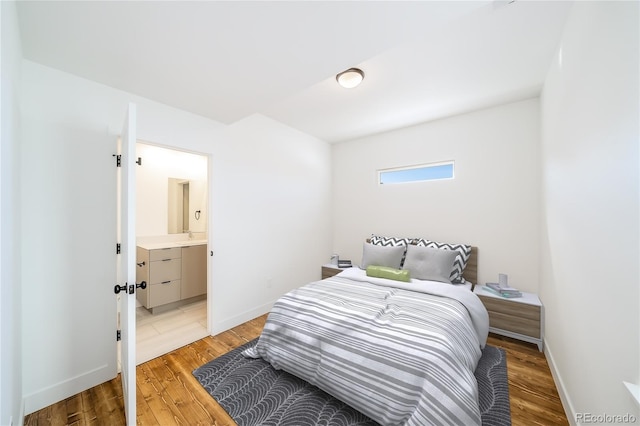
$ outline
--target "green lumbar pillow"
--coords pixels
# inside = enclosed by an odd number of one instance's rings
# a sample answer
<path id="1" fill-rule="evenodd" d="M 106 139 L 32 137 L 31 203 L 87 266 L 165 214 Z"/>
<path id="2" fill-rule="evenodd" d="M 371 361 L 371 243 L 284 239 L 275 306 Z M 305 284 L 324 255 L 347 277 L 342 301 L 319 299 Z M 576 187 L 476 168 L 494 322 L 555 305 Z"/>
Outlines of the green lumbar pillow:
<path id="1" fill-rule="evenodd" d="M 367 276 L 380 278 L 384 278 L 394 280 L 406 282 L 410 282 L 410 270 L 402 270 L 384 266 L 371 265 L 366 268 L 366 272 Z"/>

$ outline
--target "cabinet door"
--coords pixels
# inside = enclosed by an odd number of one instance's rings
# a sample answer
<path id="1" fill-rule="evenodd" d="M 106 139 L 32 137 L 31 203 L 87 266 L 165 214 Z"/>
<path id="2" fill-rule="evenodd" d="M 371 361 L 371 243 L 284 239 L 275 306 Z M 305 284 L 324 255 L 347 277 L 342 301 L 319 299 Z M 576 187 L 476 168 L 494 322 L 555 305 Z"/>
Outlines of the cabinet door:
<path id="1" fill-rule="evenodd" d="M 181 299 L 185 299 L 205 294 L 207 290 L 207 276 L 206 257 L 207 245 L 195 245 L 182 248 L 182 272 L 181 295 Z"/>

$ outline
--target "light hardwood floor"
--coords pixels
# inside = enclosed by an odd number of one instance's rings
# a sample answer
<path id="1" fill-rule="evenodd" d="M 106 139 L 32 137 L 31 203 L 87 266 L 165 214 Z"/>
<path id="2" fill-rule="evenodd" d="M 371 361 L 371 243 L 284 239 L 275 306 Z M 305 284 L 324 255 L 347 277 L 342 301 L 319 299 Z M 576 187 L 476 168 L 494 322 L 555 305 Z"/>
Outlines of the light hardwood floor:
<path id="1" fill-rule="evenodd" d="M 137 412 L 139 425 L 236 425 L 233 421 L 199 384 L 191 373 L 197 367 L 257 337 L 262 329 L 267 316 L 262 316 L 213 337 L 209 336 L 145 363 L 137 366 Z M 489 344 L 503 348 L 507 354 L 507 362 L 512 422 L 513 426 L 538 425 L 569 425 L 545 358 L 535 345 L 506 338 L 490 335 Z M 24 425 L 124 425 L 123 402 L 119 376 L 112 380 L 27 416 Z"/>

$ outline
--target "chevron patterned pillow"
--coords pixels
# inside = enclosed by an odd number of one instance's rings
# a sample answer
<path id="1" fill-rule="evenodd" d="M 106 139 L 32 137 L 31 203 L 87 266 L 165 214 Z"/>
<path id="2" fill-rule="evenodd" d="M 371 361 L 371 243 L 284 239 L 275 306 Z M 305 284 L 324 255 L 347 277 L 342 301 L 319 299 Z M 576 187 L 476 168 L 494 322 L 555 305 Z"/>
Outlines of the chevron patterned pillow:
<path id="1" fill-rule="evenodd" d="M 413 242 L 413 238 L 399 238 L 393 237 L 379 236 L 372 234 L 370 239 L 370 243 L 375 245 L 390 246 L 398 246 L 402 245 L 407 246 Z"/>
<path id="2" fill-rule="evenodd" d="M 393 237 L 379 236 L 372 234 L 370 241 L 371 244 L 382 246 L 405 246 L 405 253 L 403 253 L 400 265 L 401 269 L 405 259 L 406 253 L 406 247 L 415 240 L 412 238 L 401 238 Z"/>
<path id="3" fill-rule="evenodd" d="M 421 246 L 447 250 L 453 250 L 458 252 L 454 262 L 454 267 L 451 276 L 451 282 L 455 284 L 464 284 L 466 281 L 462 275 L 471 254 L 471 246 L 462 244 L 452 244 L 435 242 L 427 239 L 419 238 L 416 242 L 416 246 Z"/>

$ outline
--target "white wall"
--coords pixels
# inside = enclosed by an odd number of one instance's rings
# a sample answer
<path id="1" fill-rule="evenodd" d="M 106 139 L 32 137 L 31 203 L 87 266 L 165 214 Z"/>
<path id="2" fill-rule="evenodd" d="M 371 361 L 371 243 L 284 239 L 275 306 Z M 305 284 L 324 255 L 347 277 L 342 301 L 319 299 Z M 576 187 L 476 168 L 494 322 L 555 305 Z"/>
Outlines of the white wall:
<path id="1" fill-rule="evenodd" d="M 136 144 L 136 155 L 142 159 L 142 165 L 136 169 L 137 197 L 136 233 L 138 237 L 168 235 L 168 178 L 179 178 L 191 180 L 190 205 L 190 227 L 192 232 L 207 232 L 206 220 L 208 215 L 207 192 L 207 177 L 208 169 L 207 156 L 141 143 Z M 200 220 L 196 220 L 193 213 L 197 210 L 201 211 Z"/>
<path id="2" fill-rule="evenodd" d="M 209 189 L 210 247 L 215 253 L 209 264 L 211 329 L 221 331 L 264 313 L 281 293 L 320 275 L 320 265 L 330 251 L 330 150 L 327 144 L 257 115 L 228 129 L 219 123 L 24 60 L 23 65 L 23 145 L 25 153 L 21 169 L 24 218 L 20 233 L 24 243 L 23 282 L 24 358 L 24 393 L 27 397 L 27 413 L 57 401 L 52 395 L 64 398 L 66 380 L 83 376 L 83 356 L 96 348 L 78 340 L 79 334 L 92 318 L 74 292 L 86 279 L 99 280 L 112 289 L 110 266 L 113 260 L 115 197 L 111 186 L 89 188 L 96 176 L 76 170 L 74 163 L 82 161 L 81 171 L 91 167 L 110 175 L 116 141 L 129 100 L 137 103 L 138 139 L 209 155 Z M 84 189 L 79 194 L 61 182 L 80 182 Z M 85 265 L 73 256 L 94 255 Z M 68 274 L 69 265 L 77 266 L 76 274 Z"/>
<path id="3" fill-rule="evenodd" d="M 217 281 L 229 284 L 214 287 L 213 293 L 216 309 L 213 313 L 217 325 L 213 331 L 218 332 L 238 323 L 241 319 L 254 317 L 260 310 L 266 312 L 279 295 L 312 280 L 320 279 L 320 267 L 330 257 L 331 243 L 330 211 L 331 199 L 330 146 L 324 142 L 259 115 L 253 115 L 229 127 L 226 136 L 229 142 L 217 153 L 221 161 L 213 166 L 213 182 L 215 198 L 212 202 L 213 240 L 225 242 L 225 249 L 214 246 L 213 268 L 217 275 Z"/>
<path id="4" fill-rule="evenodd" d="M 60 399 L 78 392 L 82 385 L 93 380 L 105 380 L 116 371 L 116 356 L 111 350 L 116 324 L 110 320 L 115 315 L 116 299 L 112 289 L 116 283 L 115 159 L 116 137 L 107 132 L 108 103 L 100 101 L 100 90 L 82 79 L 73 85 L 67 75 L 24 61 L 21 94 L 22 124 L 21 133 L 21 160 L 15 168 L 20 177 L 20 190 L 22 258 L 20 265 L 22 276 L 22 336 L 23 386 L 25 410 L 27 414 Z M 123 121 L 125 105 L 119 113 Z M 88 337 L 95 337 L 93 341 L 84 341 Z"/>
<path id="5" fill-rule="evenodd" d="M 14 2 L 4 1 L 0 3 L 1 31 L 1 139 L 0 162 L 1 166 L 0 183 L 0 268 L 1 272 L 0 295 L 0 424 L 21 423 L 22 411 L 22 383 L 21 312 L 20 308 L 21 294 L 21 274 L 17 265 L 20 261 L 20 244 L 19 233 L 15 232 L 20 223 L 19 206 L 19 182 L 16 165 L 19 161 L 20 151 L 20 127 L 19 90 L 21 75 L 21 48 L 15 6 Z"/>
<path id="6" fill-rule="evenodd" d="M 479 282 L 497 280 L 498 273 L 508 273 L 512 285 L 531 291 L 538 291 L 539 211 L 539 104 L 538 99 L 530 99 L 449 118 L 335 145 L 333 151 L 334 251 L 358 264 L 361 260 L 363 240 L 372 234 L 428 238 L 443 242 L 471 244 L 479 248 Z M 449 180 L 382 186 L 377 185 L 377 170 L 381 169 L 436 162 L 455 160 L 455 179 Z"/>
<path id="7" fill-rule="evenodd" d="M 640 421 L 639 408 L 621 382 L 640 383 L 639 222 L 639 67 L 639 8 L 637 2 L 576 2 L 569 17 L 558 56 L 547 77 L 542 98 L 542 205 L 543 209 L 541 295 L 546 307 L 546 352 L 554 370 L 572 423 L 580 413 L 619 415 L 632 414 Z"/>

